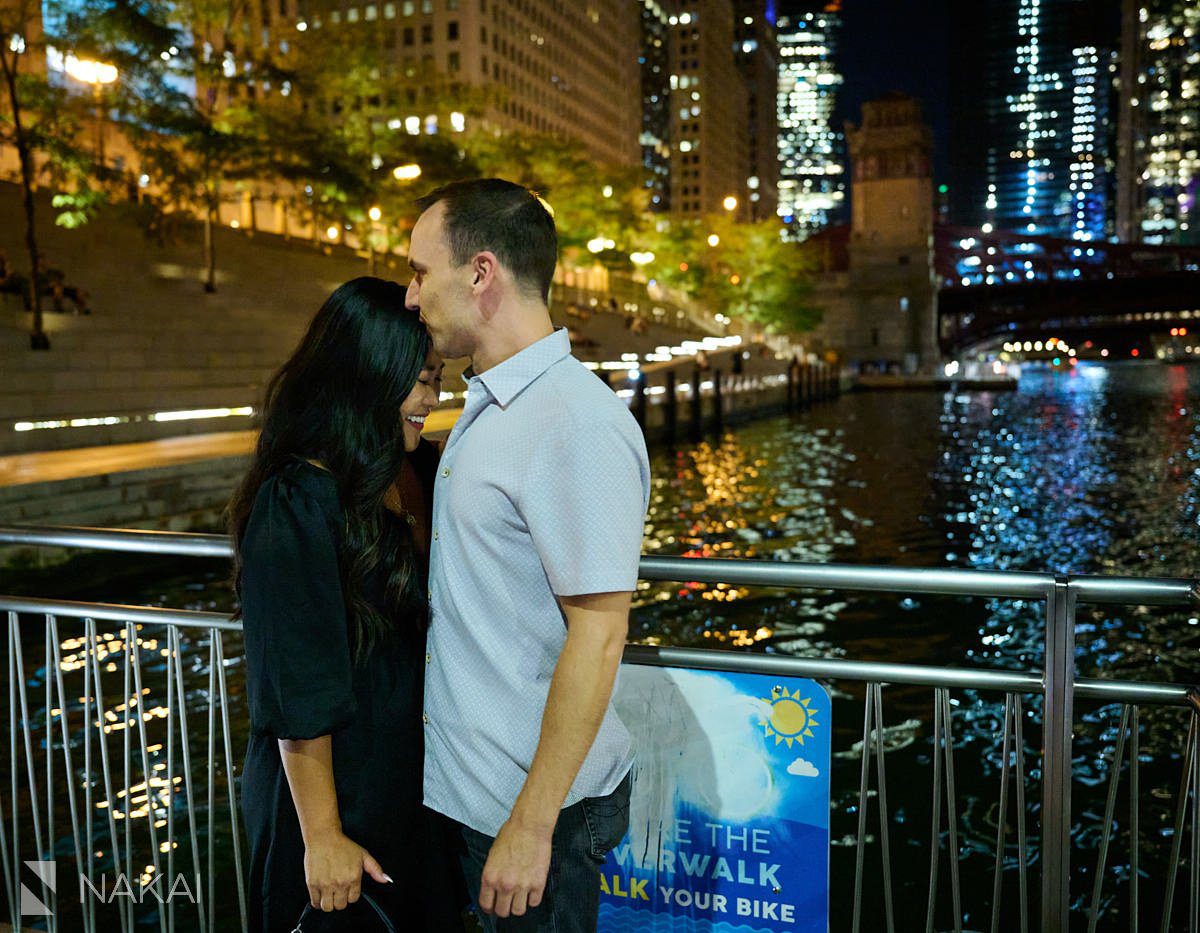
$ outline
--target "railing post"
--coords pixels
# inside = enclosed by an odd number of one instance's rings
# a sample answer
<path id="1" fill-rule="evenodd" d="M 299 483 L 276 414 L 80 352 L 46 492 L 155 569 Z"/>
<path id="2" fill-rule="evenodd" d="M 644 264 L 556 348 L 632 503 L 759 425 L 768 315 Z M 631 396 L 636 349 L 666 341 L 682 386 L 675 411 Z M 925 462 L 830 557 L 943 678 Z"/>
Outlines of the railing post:
<path id="1" fill-rule="evenodd" d="M 1073 697 L 1075 669 L 1075 618 L 1076 594 L 1065 577 L 1059 577 L 1047 591 L 1046 608 L 1046 627 L 1042 836 L 1043 870 L 1041 924 L 1042 933 L 1067 933 L 1069 912 Z"/>
<path id="2" fill-rule="evenodd" d="M 719 370 L 713 370 L 713 404 L 714 414 L 713 429 L 718 433 L 723 429 L 724 405 L 722 379 L 722 372 Z"/>
<path id="3" fill-rule="evenodd" d="M 645 433 L 648 429 L 648 414 L 645 375 L 639 368 L 632 379 L 634 398 L 633 412 L 638 423 Z"/>
<path id="4" fill-rule="evenodd" d="M 675 442 L 678 418 L 678 402 L 675 369 L 669 369 L 665 374 L 664 417 L 664 424 L 663 437 L 669 443 Z"/>

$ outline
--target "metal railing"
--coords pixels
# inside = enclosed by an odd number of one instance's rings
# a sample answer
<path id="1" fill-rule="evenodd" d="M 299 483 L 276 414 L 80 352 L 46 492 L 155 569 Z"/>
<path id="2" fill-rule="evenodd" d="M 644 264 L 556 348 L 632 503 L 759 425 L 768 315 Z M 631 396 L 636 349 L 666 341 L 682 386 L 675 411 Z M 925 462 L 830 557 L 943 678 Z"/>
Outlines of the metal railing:
<path id="1" fill-rule="evenodd" d="M 626 663 L 809 677 L 865 685 L 853 927 L 861 928 L 871 757 L 875 758 L 886 929 L 895 930 L 888 828 L 882 694 L 884 685 L 909 685 L 933 689 L 933 813 L 926 929 L 933 931 L 945 806 L 955 930 L 962 930 L 951 690 L 995 692 L 1005 699 L 991 929 L 1000 930 L 1000 896 L 1010 785 L 1016 784 L 1020 929 L 1029 929 L 1023 718 L 1025 697 L 1043 697 L 1040 832 L 1041 887 L 1039 931 L 1067 931 L 1070 905 L 1072 745 L 1075 697 L 1123 705 L 1089 912 L 1090 930 L 1103 913 L 1102 886 L 1123 759 L 1128 746 L 1132 869 L 1130 892 L 1133 928 L 1137 928 L 1139 885 L 1138 785 L 1139 773 L 1138 726 L 1140 706 L 1190 709 L 1161 929 L 1169 930 L 1189 796 L 1192 800 L 1188 930 L 1200 931 L 1200 708 L 1192 685 L 1076 678 L 1074 615 L 1081 604 L 1195 607 L 1200 600 L 1196 581 L 935 569 L 794 564 L 781 562 L 644 557 L 639 571 L 643 580 L 1038 601 L 1045 607 L 1044 670 L 973 669 L 628 645 Z M 246 905 L 238 831 L 224 638 L 241 627 L 218 614 L 0 596 L 9 626 L 11 822 L 0 820 L 0 849 L 10 906 L 20 901 L 21 833 L 32 834 L 37 853 L 53 857 L 55 810 L 54 750 L 61 744 L 64 773 L 79 776 L 86 799 L 80 816 L 77 781 L 66 781 L 71 823 L 71 850 L 80 873 L 94 879 L 98 856 L 83 835 L 98 808 L 105 811 L 110 862 L 132 875 L 139 867 L 130 824 L 142 815 L 153 856 L 140 877 L 174 877 L 176 852 L 194 871 L 197 897 L 193 906 L 202 929 L 216 928 L 214 849 L 227 844 L 236 874 L 239 913 L 244 923 Z M 229 557 L 229 542 L 221 536 L 101 529 L 0 527 L 0 545 L 48 546 L 204 557 Z M 45 622 L 44 762 L 35 754 L 27 684 L 29 677 L 21 616 L 41 616 Z M 199 796 L 188 739 L 190 697 L 207 714 L 207 780 L 203 782 L 205 825 L 194 817 Z M 156 650 L 164 660 L 166 706 L 146 712 L 145 657 Z M 123 672 L 123 703 L 110 708 L 104 705 L 101 671 Z M 122 732 L 123 788 L 116 787 L 108 742 L 113 731 Z M 84 768 L 76 772 L 69 721 L 76 712 L 82 717 Z M 63 672 L 81 670 L 84 686 L 77 703 L 64 685 Z M 95 803 L 93 737 L 100 755 L 104 801 Z M 60 643 L 62 618 L 83 625 L 82 639 Z M 170 902 L 157 916 L 161 930 L 175 929 L 175 904 Z M 222 804 L 229 812 L 228 838 L 220 838 L 214 811 Z M 204 648 L 207 641 L 208 668 L 186 659 L 185 648 Z M 179 834 L 174 810 L 186 805 L 186 839 Z M 134 904 L 122 907 L 122 929 L 134 926 Z M 38 794 L 38 763 L 44 768 L 44 821 Z M 120 622 L 119 634 L 98 632 L 97 622 Z M 157 718 L 166 719 L 165 736 L 146 727 Z M 176 723 L 179 728 L 180 775 L 176 776 Z M 165 632 L 165 649 L 151 633 L 159 627 Z M 133 782 L 140 761 L 142 784 Z"/>

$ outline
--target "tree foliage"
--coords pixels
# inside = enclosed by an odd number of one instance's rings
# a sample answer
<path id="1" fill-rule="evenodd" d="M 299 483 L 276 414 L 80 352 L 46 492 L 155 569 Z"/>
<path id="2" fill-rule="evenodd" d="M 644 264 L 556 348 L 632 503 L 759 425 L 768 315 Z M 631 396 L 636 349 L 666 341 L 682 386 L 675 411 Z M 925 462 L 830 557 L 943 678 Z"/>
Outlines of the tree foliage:
<path id="1" fill-rule="evenodd" d="M 820 311 L 812 302 L 812 265 L 797 243 L 782 240 L 779 225 L 774 219 L 751 223 L 737 223 L 729 215 L 711 215 L 701 220 L 672 220 L 645 234 L 645 243 L 655 257 L 646 272 L 665 285 L 681 291 L 713 311 L 750 322 L 772 333 L 795 333 L 810 330 L 820 321 Z"/>
<path id="2" fill-rule="evenodd" d="M 85 222 L 104 195 L 91 182 L 105 174 L 84 139 L 87 125 L 96 126 L 90 99 L 81 94 L 82 87 L 73 88 L 67 79 L 56 80 L 45 66 L 54 38 L 43 26 L 43 4 L 38 0 L 8 0 L 0 6 L 0 143 L 17 152 L 25 225 L 25 240 L 30 269 L 27 293 L 33 314 L 31 344 L 36 350 L 50 347 L 42 323 L 42 260 L 39 244 L 35 189 L 46 184 L 57 192 L 53 206 L 63 209 L 57 221 L 69 227 Z M 44 11 L 57 21 L 57 3 L 47 3 Z"/>
<path id="3" fill-rule="evenodd" d="M 638 238 L 645 228 L 647 200 L 638 169 L 621 169 L 603 165 L 592 158 L 581 143 L 543 134 L 507 133 L 500 135 L 485 129 L 470 133 L 466 146 L 481 174 L 502 177 L 534 190 L 552 206 L 562 249 L 568 256 L 582 254 L 591 240 L 600 237 L 613 240 L 612 253 L 626 255 L 638 248 Z"/>
<path id="4" fill-rule="evenodd" d="M 114 105 L 123 130 L 138 150 L 142 168 L 158 196 L 147 201 L 163 215 L 201 216 L 204 226 L 205 289 L 211 292 L 216 288 L 216 259 L 213 233 L 224 193 L 231 184 L 274 176 L 286 178 L 296 173 L 297 159 L 291 138 L 297 109 L 282 91 L 289 79 L 270 48 L 253 39 L 243 0 L 87 0 L 77 5 L 67 22 L 76 47 L 117 67 L 120 76 L 114 87 Z"/>
<path id="5" fill-rule="evenodd" d="M 477 174 L 449 117 L 452 112 L 471 111 L 477 104 L 470 94 L 461 90 L 451 93 L 447 83 L 430 74 L 434 94 L 420 102 L 399 100 L 399 64 L 382 43 L 384 34 L 365 22 L 297 34 L 289 64 L 311 136 L 296 147 L 317 170 L 305 195 L 307 208 L 320 218 L 363 231 L 381 249 L 397 245 L 416 217 L 415 197 L 429 187 Z M 415 165 L 420 168 L 419 180 L 394 175 L 395 168 Z M 379 208 L 380 222 L 370 221 L 371 208 Z"/>

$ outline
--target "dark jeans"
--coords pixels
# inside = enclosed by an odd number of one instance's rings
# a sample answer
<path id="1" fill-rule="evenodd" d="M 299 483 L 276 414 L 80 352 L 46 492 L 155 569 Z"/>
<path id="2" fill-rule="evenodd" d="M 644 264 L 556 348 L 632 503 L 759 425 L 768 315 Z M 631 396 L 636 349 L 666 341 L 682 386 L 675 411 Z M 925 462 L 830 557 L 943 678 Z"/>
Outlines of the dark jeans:
<path id="1" fill-rule="evenodd" d="M 627 775 L 612 794 L 596 798 L 587 798 L 561 811 L 552 840 L 551 862 L 545 891 L 538 907 L 528 909 L 523 916 L 503 919 L 478 912 L 485 933 L 592 933 L 596 930 L 600 891 L 600 870 L 607 854 L 624 836 L 628 828 L 631 778 Z M 460 826 L 465 848 L 461 853 L 463 869 L 472 903 L 478 905 L 482 871 L 494 839 L 465 826 Z"/>

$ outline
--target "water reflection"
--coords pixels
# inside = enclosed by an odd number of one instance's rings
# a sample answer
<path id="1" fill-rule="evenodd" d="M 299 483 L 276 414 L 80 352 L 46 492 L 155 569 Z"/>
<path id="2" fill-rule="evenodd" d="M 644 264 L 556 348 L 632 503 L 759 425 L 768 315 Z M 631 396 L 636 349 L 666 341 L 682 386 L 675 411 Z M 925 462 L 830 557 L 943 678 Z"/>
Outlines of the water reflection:
<path id="1" fill-rule="evenodd" d="M 1178 576 L 1195 575 L 1200 534 L 1200 371 L 1153 365 L 1081 366 L 1065 371 L 1027 370 L 1019 391 L 1007 393 L 853 395 L 800 416 L 747 426 L 710 444 L 661 454 L 653 464 L 656 480 L 647 551 L 684 555 L 1090 573 Z M 1044 628 L 1041 603 L 818 594 L 654 584 L 644 586 L 636 627 L 645 641 L 820 655 L 1029 670 L 1042 668 Z M 1078 616 L 1079 675 L 1185 681 L 1193 678 L 1200 620 L 1190 615 L 1138 608 L 1084 607 Z M 989 900 L 986 876 L 995 842 L 1004 712 L 1002 697 L 968 693 L 955 699 L 954 724 L 960 771 L 963 856 L 978 862 L 977 899 Z M 929 709 L 927 692 L 892 689 L 886 716 L 895 821 L 915 823 L 929 815 Z M 1159 870 L 1177 784 L 1182 720 L 1176 711 L 1142 711 L 1143 869 Z M 1119 709 L 1079 703 L 1076 733 L 1076 863 L 1085 878 L 1095 847 Z M 1038 779 L 1040 699 L 1025 703 L 1026 760 L 1032 781 Z M 846 770 L 835 803 L 835 837 L 857 812 L 857 777 Z M 861 707 L 843 703 L 839 715 L 847 769 L 861 737 Z M 1110 859 L 1110 873 L 1117 880 L 1129 873 Z M 1016 865 L 1015 843 L 1009 845 L 1005 864 Z"/>
<path id="2" fill-rule="evenodd" d="M 855 546 L 854 526 L 862 523 L 849 510 L 837 507 L 834 492 L 854 458 L 845 450 L 840 431 L 824 429 L 798 431 L 727 434 L 716 444 L 705 443 L 659 455 L 652 467 L 653 483 L 644 551 L 686 556 L 811 561 L 829 561 L 838 548 Z M 793 651 L 836 653 L 834 644 L 821 636 L 844 604 L 826 596 L 790 593 L 786 591 L 691 582 L 682 584 L 642 583 L 634 631 L 645 643 L 738 648 L 760 647 Z"/>

